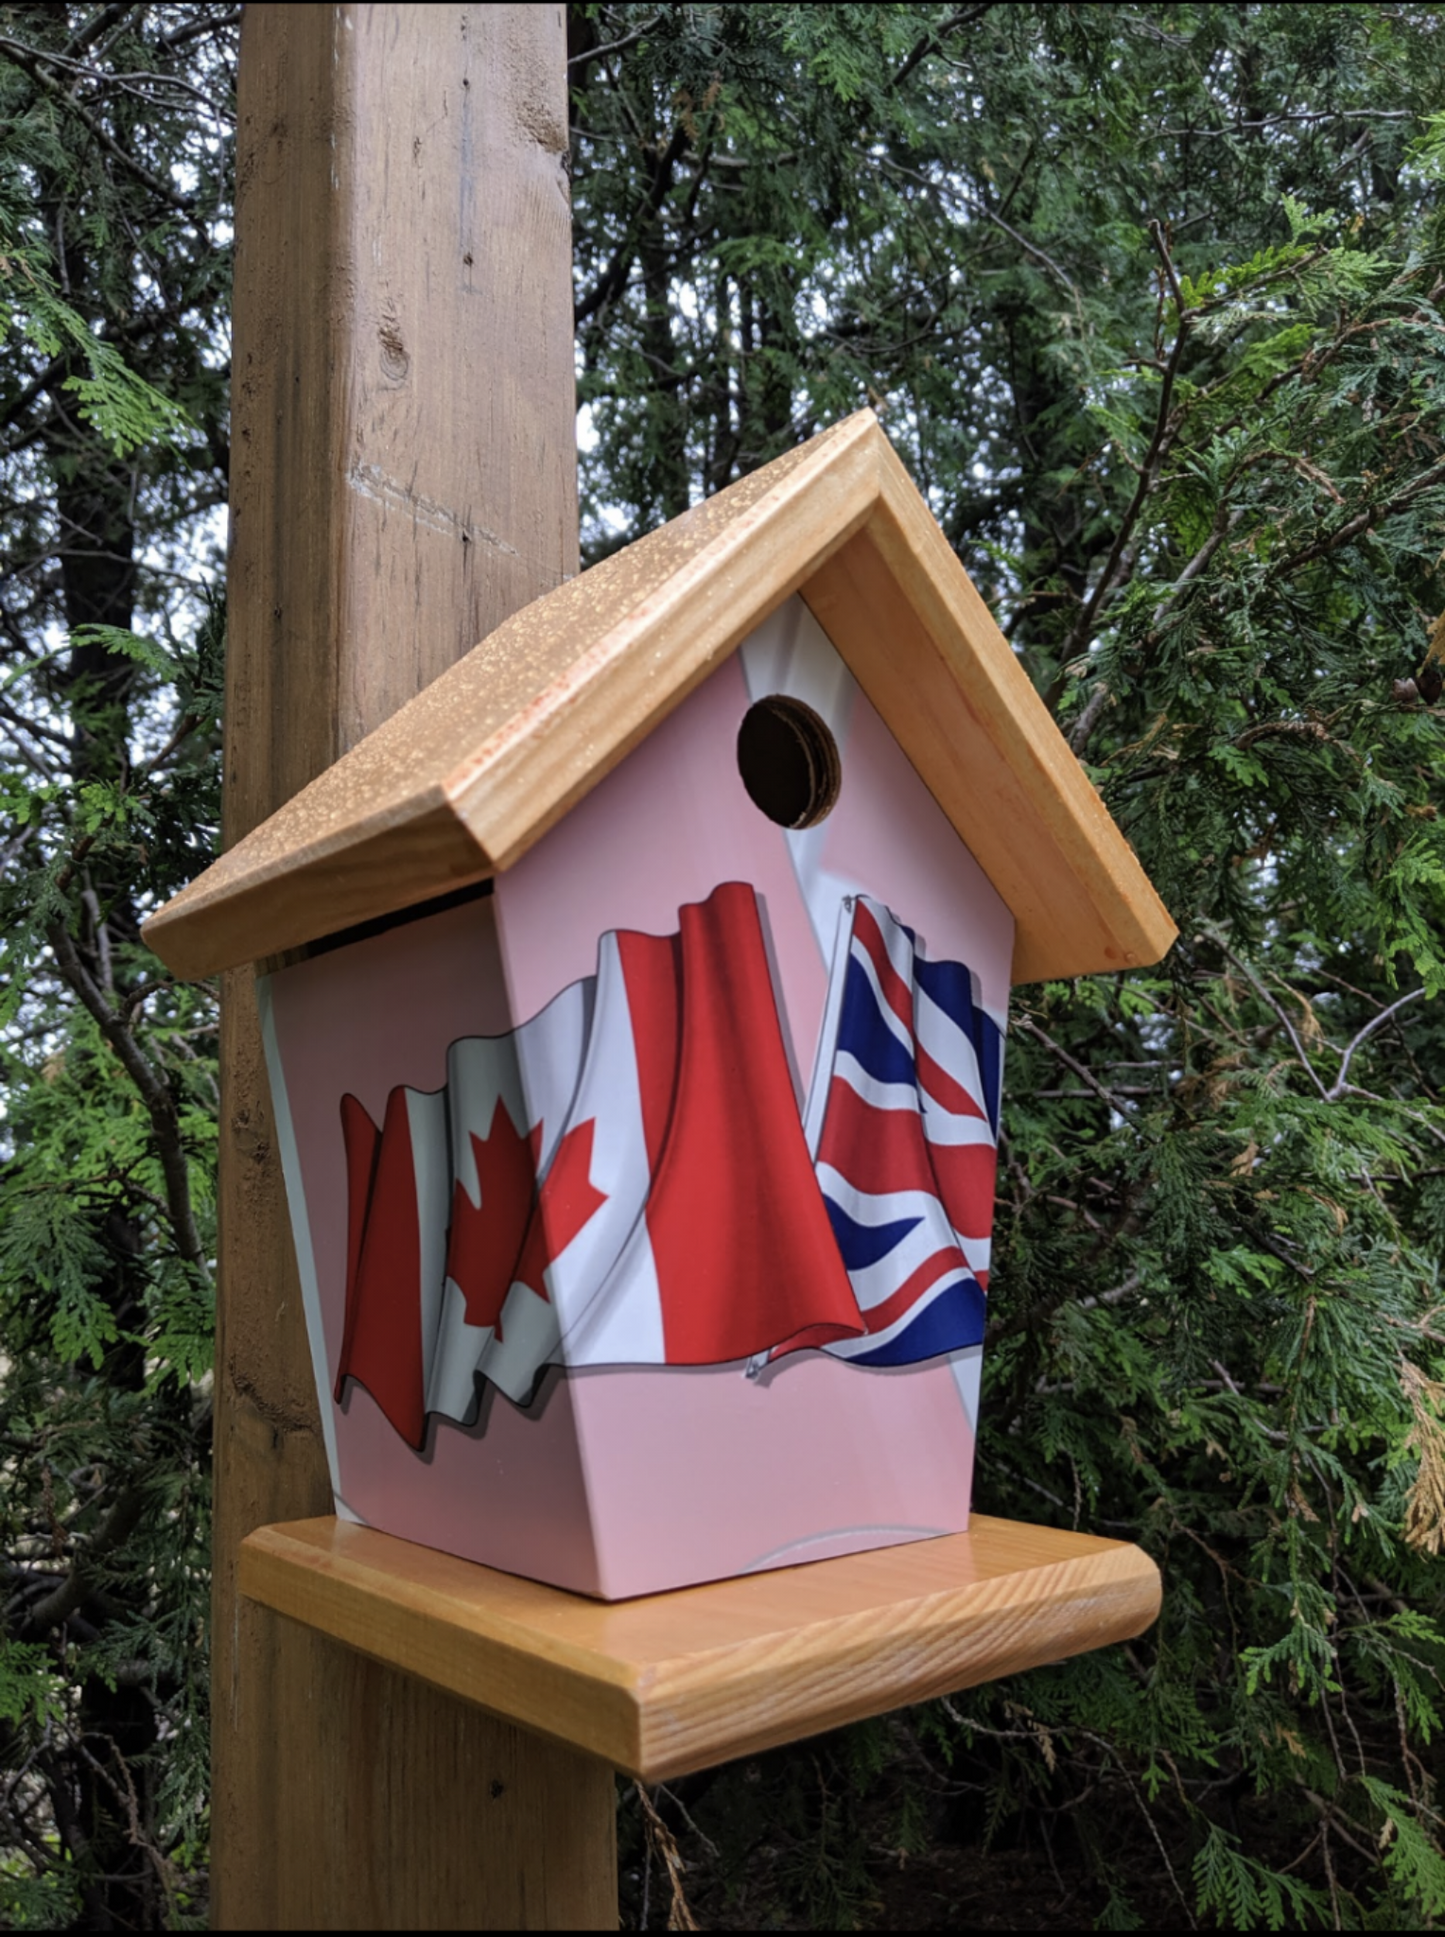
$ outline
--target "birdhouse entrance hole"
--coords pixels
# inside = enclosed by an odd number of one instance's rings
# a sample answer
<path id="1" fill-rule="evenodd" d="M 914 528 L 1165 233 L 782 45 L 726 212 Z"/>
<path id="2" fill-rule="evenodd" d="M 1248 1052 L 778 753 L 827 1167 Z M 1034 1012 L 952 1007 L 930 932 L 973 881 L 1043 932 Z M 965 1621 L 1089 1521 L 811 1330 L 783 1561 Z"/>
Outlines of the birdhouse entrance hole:
<path id="1" fill-rule="evenodd" d="M 738 733 L 737 756 L 739 772 L 748 795 L 761 812 L 781 827 L 800 830 L 820 823 L 836 805 L 841 785 L 841 763 L 836 741 L 823 719 L 803 701 L 776 693 L 758 700 L 745 714 Z"/>

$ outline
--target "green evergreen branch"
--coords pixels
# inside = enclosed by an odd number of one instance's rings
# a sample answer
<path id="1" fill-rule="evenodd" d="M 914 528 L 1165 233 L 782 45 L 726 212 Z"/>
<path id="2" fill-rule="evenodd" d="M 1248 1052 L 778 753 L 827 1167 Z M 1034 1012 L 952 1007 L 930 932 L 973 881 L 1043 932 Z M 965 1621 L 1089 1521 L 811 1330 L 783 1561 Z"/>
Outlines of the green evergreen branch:
<path id="1" fill-rule="evenodd" d="M 50 943 L 62 977 L 97 1024 L 136 1089 L 148 1113 L 165 1182 L 167 1204 L 178 1254 L 209 1282 L 210 1267 L 192 1204 L 189 1168 L 181 1142 L 178 1110 L 170 1089 L 145 1057 L 123 1013 L 114 1009 L 81 960 L 65 925 L 57 924 L 50 930 Z"/>

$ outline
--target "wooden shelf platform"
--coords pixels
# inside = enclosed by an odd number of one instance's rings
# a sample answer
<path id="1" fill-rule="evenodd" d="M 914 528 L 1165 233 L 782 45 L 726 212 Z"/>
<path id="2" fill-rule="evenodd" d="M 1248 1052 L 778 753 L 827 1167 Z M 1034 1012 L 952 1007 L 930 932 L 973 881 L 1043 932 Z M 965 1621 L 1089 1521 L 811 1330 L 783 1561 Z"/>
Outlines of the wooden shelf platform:
<path id="1" fill-rule="evenodd" d="M 240 1586 L 245 1595 L 372 1657 L 650 1781 L 678 1775 L 1133 1636 L 1152 1624 L 1161 1602 L 1158 1571 L 1137 1546 L 978 1516 L 967 1533 L 610 1604 L 567 1593 L 328 1517 L 262 1528 L 242 1544 Z"/>

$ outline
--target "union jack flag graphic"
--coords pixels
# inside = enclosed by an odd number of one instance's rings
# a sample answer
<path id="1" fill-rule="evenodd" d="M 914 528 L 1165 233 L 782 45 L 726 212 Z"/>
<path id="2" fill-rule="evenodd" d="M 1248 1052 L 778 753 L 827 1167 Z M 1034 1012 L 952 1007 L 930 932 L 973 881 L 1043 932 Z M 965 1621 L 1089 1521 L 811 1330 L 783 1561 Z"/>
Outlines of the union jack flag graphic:
<path id="1" fill-rule="evenodd" d="M 393 1089 L 379 1126 L 352 1095 L 340 1101 L 349 1185 L 345 1327 L 334 1396 L 357 1379 L 411 1446 L 423 1447 L 429 1414 L 468 1419 L 482 1378 L 526 1404 L 545 1366 L 761 1364 L 807 1346 L 876 1366 L 934 1357 L 981 1340 L 991 1220 L 1001 1052 L 1000 1030 L 975 1002 L 967 968 L 925 959 L 912 932 L 864 896 L 846 903 L 808 1111 L 800 1122 L 779 1021 L 756 893 L 734 881 L 682 910 L 673 936 L 613 931 L 599 938 L 598 969 L 507 1035 L 453 1042 L 443 1090 Z"/>
<path id="2" fill-rule="evenodd" d="M 834 1044 L 831 1060 L 821 1059 L 808 1109 L 808 1146 L 815 1152 L 817 1180 L 863 1321 L 861 1335 L 830 1342 L 828 1350 L 860 1364 L 909 1364 L 982 1341 L 995 1179 L 1002 1057 L 1002 1032 L 975 1000 L 970 972 L 960 963 L 925 959 L 913 933 L 880 904 L 861 896 L 846 904 L 822 1040 Z"/>

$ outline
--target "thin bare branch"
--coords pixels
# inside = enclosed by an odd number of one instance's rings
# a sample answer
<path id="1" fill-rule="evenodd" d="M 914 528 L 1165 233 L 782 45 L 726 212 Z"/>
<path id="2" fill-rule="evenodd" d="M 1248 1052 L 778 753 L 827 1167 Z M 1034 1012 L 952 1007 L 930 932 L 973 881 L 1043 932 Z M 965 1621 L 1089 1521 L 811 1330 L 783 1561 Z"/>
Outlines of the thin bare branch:
<path id="1" fill-rule="evenodd" d="M 1328 1102 L 1334 1100 L 1318 1076 L 1286 1011 L 1251 968 L 1215 934 L 1211 938 L 1225 956 L 1249 982 L 1259 996 L 1275 1014 L 1288 1036 L 1300 1065 L 1304 1069 L 1322 1100 Z"/>
<path id="2" fill-rule="evenodd" d="M 887 85 L 890 91 L 900 86 L 923 60 L 940 51 L 945 40 L 989 11 L 989 4 L 979 4 L 956 12 L 919 40 L 891 77 Z"/>
<path id="3" fill-rule="evenodd" d="M 92 1582 L 95 1563 L 123 1544 L 139 1523 L 144 1507 L 144 1495 L 140 1488 L 128 1487 L 121 1491 L 82 1553 L 52 1593 L 29 1609 L 26 1616 L 26 1627 L 39 1635 L 61 1624 L 83 1604 Z"/>
<path id="4" fill-rule="evenodd" d="M 624 50 L 642 40 L 658 26 L 664 17 L 659 13 L 628 34 L 570 57 L 567 63 L 568 71 L 584 69 L 588 64 Z"/>
<path id="5" fill-rule="evenodd" d="M 1013 1026 L 1034 1038 L 1114 1111 L 1129 1121 L 1138 1107 L 1131 1100 L 1106 1087 L 1084 1066 L 1048 1035 L 1031 1016 L 1020 1014 L 1013 1018 Z"/>
<path id="6" fill-rule="evenodd" d="M 1337 1079 L 1326 1094 L 1328 1101 L 1337 1100 L 1349 1091 L 1348 1073 L 1351 1060 L 1359 1047 L 1380 1027 L 1410 1003 L 1425 996 L 1427 991 L 1423 987 L 1408 992 L 1382 1010 L 1357 1033 L 1345 1050 Z"/>

